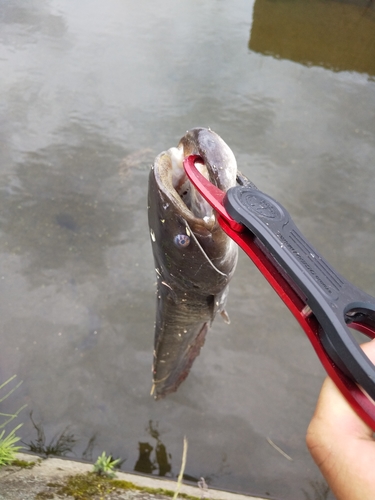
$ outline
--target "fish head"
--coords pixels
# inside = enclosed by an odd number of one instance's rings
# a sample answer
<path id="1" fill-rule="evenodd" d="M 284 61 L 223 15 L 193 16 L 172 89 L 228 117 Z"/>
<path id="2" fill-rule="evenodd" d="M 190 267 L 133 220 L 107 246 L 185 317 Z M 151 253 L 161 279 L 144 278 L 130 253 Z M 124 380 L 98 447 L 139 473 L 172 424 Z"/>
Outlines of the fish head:
<path id="1" fill-rule="evenodd" d="M 237 256 L 237 246 L 222 230 L 212 208 L 189 181 L 183 166 L 183 159 L 191 154 L 200 154 L 206 163 L 195 165 L 207 179 L 212 179 L 219 188 L 226 190 L 236 183 L 236 166 L 234 155 L 229 163 L 230 169 L 226 168 L 225 162 L 229 156 L 219 152 L 219 148 L 213 147 L 206 135 L 201 133 L 200 137 L 205 139 L 204 148 L 192 148 L 193 141 L 184 137 L 177 148 L 172 148 L 158 155 L 150 172 L 149 183 L 149 224 L 157 275 L 162 277 L 164 282 L 177 287 L 204 293 L 208 291 L 215 294 L 231 276 Z"/>

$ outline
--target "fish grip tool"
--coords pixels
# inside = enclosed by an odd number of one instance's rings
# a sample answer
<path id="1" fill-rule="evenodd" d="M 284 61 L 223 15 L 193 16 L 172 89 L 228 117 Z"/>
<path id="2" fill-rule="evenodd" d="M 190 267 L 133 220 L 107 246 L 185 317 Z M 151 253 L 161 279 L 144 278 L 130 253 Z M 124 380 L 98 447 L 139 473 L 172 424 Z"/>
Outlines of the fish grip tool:
<path id="1" fill-rule="evenodd" d="M 217 212 L 219 225 L 245 252 L 252 260 L 293 314 L 307 335 L 325 369 L 348 401 L 363 420 L 375 431 L 375 366 L 364 353 L 349 330 L 355 329 L 371 338 L 375 338 L 375 298 L 354 286 L 336 271 L 307 240 L 296 226 L 287 210 L 278 202 L 258 188 L 240 173 L 237 178 L 240 185 L 231 188 L 225 193 L 208 181 L 195 167 L 195 162 L 204 163 L 201 157 L 194 154 L 184 159 L 184 168 L 190 180 L 200 193 Z"/>

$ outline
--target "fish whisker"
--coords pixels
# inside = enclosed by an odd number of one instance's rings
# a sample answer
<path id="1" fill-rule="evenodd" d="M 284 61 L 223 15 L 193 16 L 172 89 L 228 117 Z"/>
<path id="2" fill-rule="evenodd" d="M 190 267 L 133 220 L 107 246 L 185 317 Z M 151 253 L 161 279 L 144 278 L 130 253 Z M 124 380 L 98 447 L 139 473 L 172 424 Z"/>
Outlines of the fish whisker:
<path id="1" fill-rule="evenodd" d="M 227 276 L 227 274 L 221 271 L 213 264 L 211 260 L 207 255 L 203 248 L 196 237 L 194 233 L 191 229 L 188 223 L 184 218 L 183 221 L 186 226 L 189 230 L 191 234 L 192 237 L 203 255 L 214 270 L 218 273 L 223 276 Z"/>

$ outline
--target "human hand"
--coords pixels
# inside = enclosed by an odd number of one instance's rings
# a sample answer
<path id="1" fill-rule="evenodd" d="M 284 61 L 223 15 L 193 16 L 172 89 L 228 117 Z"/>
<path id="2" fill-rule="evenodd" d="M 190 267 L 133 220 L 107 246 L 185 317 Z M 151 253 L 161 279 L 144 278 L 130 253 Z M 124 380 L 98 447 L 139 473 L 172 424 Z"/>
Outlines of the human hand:
<path id="1" fill-rule="evenodd" d="M 306 442 L 311 455 L 318 466 L 334 494 L 338 500 L 375 500 L 375 443 L 373 431 L 354 411 L 330 378 L 327 378 L 323 385 L 314 414 L 307 431 Z M 375 362 L 375 340 L 361 346 L 371 361 Z"/>

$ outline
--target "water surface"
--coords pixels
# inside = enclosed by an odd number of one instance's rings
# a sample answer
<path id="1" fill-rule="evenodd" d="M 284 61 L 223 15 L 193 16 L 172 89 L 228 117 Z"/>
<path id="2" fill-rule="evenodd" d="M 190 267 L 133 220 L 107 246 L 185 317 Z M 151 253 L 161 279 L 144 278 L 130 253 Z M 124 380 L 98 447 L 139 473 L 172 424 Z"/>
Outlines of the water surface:
<path id="1" fill-rule="evenodd" d="M 327 498 L 323 479 L 306 450 L 304 438 L 324 374 L 312 347 L 288 311 L 249 260 L 241 255 L 228 300 L 229 326 L 217 319 L 193 370 L 177 394 L 156 403 L 150 396 L 155 298 L 155 279 L 147 223 L 146 199 L 148 170 L 157 153 L 177 144 L 184 131 L 195 126 L 208 126 L 221 135 L 234 151 L 240 168 L 257 186 L 283 203 L 312 244 L 348 279 L 375 296 L 375 199 L 374 195 L 375 91 L 373 60 L 374 41 L 367 27 L 375 27 L 373 10 L 360 2 L 224 1 L 209 0 L 202 4 L 186 1 L 83 0 L 77 3 L 58 0 L 3 1 L 0 13 L 0 215 L 0 293 L 1 323 L 0 382 L 15 374 L 25 382 L 1 407 L 1 411 L 14 411 L 27 402 L 19 417 L 23 442 L 36 444 L 38 434 L 28 414 L 45 435 L 44 448 L 63 433 L 75 435 L 70 455 L 94 460 L 104 450 L 123 460 L 122 469 L 175 477 L 179 471 L 184 434 L 189 442 L 186 476 L 192 480 L 204 477 L 209 486 L 278 498 Z M 314 7 L 317 18 L 328 8 L 341 46 L 354 48 L 345 60 L 332 58 L 333 46 L 319 46 L 321 60 L 294 50 L 301 34 L 282 48 L 265 24 L 263 13 L 272 9 L 281 31 L 285 26 L 287 8 L 306 23 Z M 347 43 L 345 36 L 350 18 L 363 27 L 362 43 Z M 268 443 L 270 439 L 294 460 L 288 460 Z M 316 44 L 306 37 L 305 48 Z"/>

